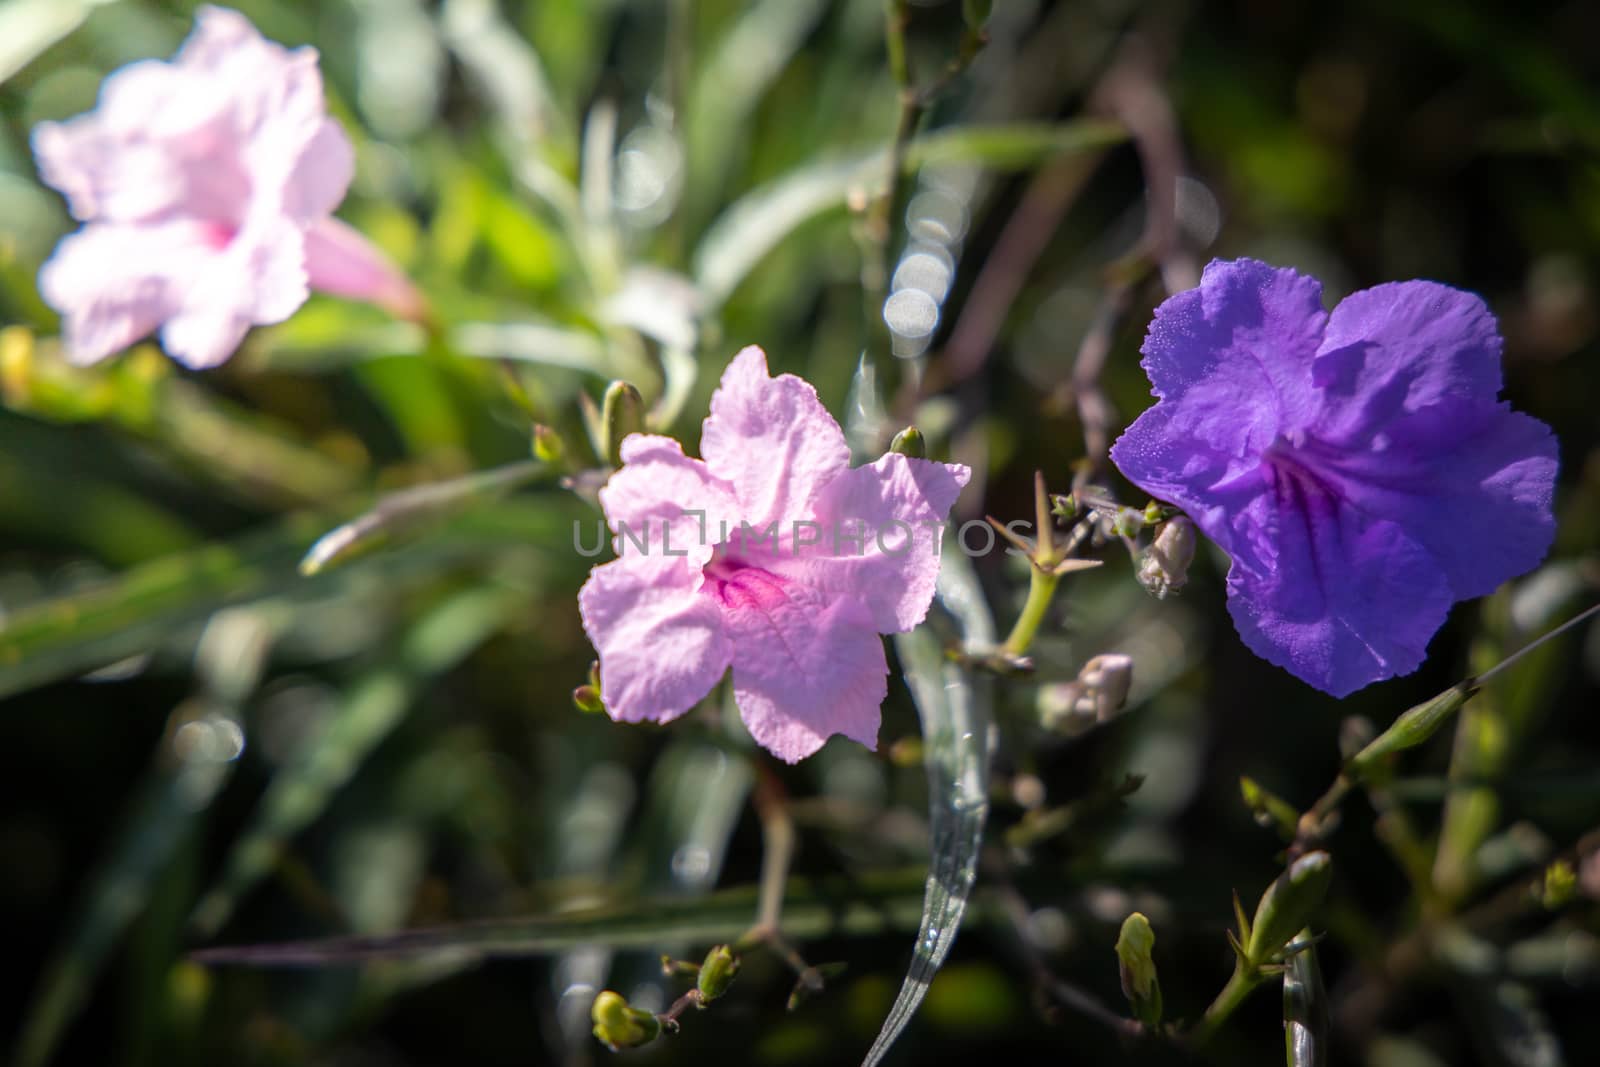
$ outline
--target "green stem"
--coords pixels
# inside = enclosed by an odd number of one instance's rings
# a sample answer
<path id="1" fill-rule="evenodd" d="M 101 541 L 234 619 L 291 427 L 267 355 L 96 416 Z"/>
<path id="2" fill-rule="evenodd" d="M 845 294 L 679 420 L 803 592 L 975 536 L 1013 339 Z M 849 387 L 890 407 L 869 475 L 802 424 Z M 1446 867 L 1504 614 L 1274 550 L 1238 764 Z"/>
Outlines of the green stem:
<path id="1" fill-rule="evenodd" d="M 1047 612 L 1060 580 L 1059 576 L 1048 573 L 1035 566 L 1030 569 L 1030 583 L 1028 595 L 1021 613 L 1002 647 L 1002 652 L 1013 657 L 1021 657 L 1030 646 Z"/>
<path id="2" fill-rule="evenodd" d="M 1193 1034 L 1193 1041 L 1196 1046 L 1205 1044 L 1232 1015 L 1262 980 L 1260 971 L 1250 971 L 1241 963 L 1235 969 L 1227 984 L 1208 1008 Z"/>

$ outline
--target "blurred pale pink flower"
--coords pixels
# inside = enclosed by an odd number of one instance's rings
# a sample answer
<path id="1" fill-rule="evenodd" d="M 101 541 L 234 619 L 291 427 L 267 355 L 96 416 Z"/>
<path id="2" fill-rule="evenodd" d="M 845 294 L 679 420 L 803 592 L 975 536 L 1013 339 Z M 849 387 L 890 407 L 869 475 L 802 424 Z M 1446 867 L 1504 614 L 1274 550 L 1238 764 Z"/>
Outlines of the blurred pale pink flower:
<path id="1" fill-rule="evenodd" d="M 599 493 L 619 558 L 594 570 L 579 595 L 584 627 L 599 652 L 602 693 L 609 714 L 620 721 L 667 721 L 684 713 L 710 692 L 731 665 L 735 700 L 754 739 L 789 763 L 813 754 L 835 732 L 875 748 L 888 670 L 879 633 L 907 632 L 926 616 L 940 565 L 940 527 L 970 474 L 969 468 L 891 454 L 852 470 L 845 438 L 809 383 L 792 375 L 769 376 L 763 351 L 750 346 L 737 355 L 725 372 L 702 430 L 701 460 L 686 457 L 676 439 L 635 433 L 621 444 L 623 464 Z"/>
<path id="2" fill-rule="evenodd" d="M 63 316 L 66 347 L 74 360 L 87 363 L 107 357 L 159 328 L 168 353 L 191 367 L 214 367 L 232 354 L 251 325 L 282 322 L 306 300 L 309 287 L 372 301 L 410 318 L 422 314 L 421 298 L 407 280 L 360 234 L 332 217 L 353 176 L 353 150 L 341 128 L 326 113 L 317 53 L 311 47 L 290 50 L 262 38 L 244 16 L 224 8 L 202 7 L 194 30 L 172 62 L 140 61 L 107 78 L 96 110 L 63 123 L 41 122 L 32 136 L 42 179 L 63 193 L 82 228 L 62 241 L 39 275 L 42 295 Z"/>

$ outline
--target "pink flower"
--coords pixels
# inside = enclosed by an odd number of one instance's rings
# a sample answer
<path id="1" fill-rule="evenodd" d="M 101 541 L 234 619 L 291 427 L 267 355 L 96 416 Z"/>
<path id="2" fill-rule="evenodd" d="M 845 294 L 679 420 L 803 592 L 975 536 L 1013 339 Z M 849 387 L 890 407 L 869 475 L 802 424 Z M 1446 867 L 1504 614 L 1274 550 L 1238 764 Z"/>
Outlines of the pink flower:
<path id="1" fill-rule="evenodd" d="M 63 193 L 83 228 L 63 240 L 41 271 L 39 285 L 46 301 L 63 315 L 66 347 L 77 362 L 100 361 L 159 328 L 167 352 L 192 368 L 215 366 L 234 352 L 250 325 L 282 322 L 306 300 L 309 287 L 371 300 L 412 318 L 421 312 L 420 296 L 366 239 L 331 216 L 353 178 L 353 149 L 340 127 L 327 116 L 315 50 L 288 50 L 261 37 L 242 14 L 203 6 L 195 29 L 172 62 L 141 61 L 115 72 L 103 84 L 97 110 L 63 123 L 40 123 L 32 141 L 43 180 Z"/>
<path id="2" fill-rule="evenodd" d="M 940 562 L 940 527 L 970 474 L 969 468 L 888 454 L 867 466 L 850 469 L 846 439 L 810 384 L 792 375 L 769 376 L 763 351 L 750 346 L 737 355 L 725 372 L 702 429 L 701 460 L 688 458 L 673 438 L 635 433 L 621 444 L 623 464 L 599 494 L 619 559 L 594 569 L 579 595 L 583 624 L 600 655 L 602 696 L 614 720 L 664 722 L 681 715 L 709 693 L 731 665 L 735 698 L 752 737 L 780 758 L 793 763 L 815 752 L 835 732 L 875 748 L 882 701 L 887 693 L 887 665 L 879 633 L 907 632 L 923 620 L 931 601 Z"/>

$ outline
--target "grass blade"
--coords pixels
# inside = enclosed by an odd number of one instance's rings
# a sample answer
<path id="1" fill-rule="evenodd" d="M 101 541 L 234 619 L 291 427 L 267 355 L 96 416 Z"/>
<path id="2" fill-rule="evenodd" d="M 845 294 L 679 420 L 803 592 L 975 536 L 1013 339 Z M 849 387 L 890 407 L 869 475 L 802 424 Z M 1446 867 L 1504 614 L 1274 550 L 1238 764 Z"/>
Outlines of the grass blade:
<path id="1" fill-rule="evenodd" d="M 989 680 L 946 658 L 938 640 L 927 626 L 896 637 L 896 649 L 921 719 L 930 797 L 931 864 L 925 887 L 923 913 L 909 971 L 862 1067 L 873 1067 L 881 1061 L 919 1007 L 932 980 L 953 946 L 973 886 L 988 807 L 991 690 Z M 948 551 L 940 579 L 941 599 L 960 623 L 968 643 L 992 643 L 992 627 L 964 557 Z"/>

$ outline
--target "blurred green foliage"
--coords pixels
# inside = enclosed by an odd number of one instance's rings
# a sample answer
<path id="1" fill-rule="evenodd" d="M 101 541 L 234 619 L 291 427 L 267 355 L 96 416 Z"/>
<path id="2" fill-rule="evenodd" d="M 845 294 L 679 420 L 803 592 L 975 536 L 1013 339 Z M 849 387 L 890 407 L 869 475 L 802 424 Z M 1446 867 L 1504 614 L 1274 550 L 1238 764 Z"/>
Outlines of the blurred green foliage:
<path id="1" fill-rule="evenodd" d="M 747 801 L 777 783 L 799 835 L 784 928 L 806 959 L 849 965 L 787 1015 L 795 974 L 772 952 L 749 950 L 728 993 L 641 1054 L 656 1062 L 858 1063 L 893 1003 L 922 912 L 929 804 L 910 689 L 893 682 L 877 755 L 840 741 L 796 769 L 766 765 L 716 700 L 670 727 L 620 726 L 571 705 L 593 658 L 576 616 L 601 450 L 583 414 L 617 378 L 639 387 L 646 424 L 689 440 L 725 360 L 747 342 L 814 382 L 866 458 L 907 424 L 979 473 L 959 516 L 1030 517 L 1035 468 L 1064 493 L 1086 438 L 1071 384 L 1075 356 L 1144 227 L 1154 166 L 1113 119 L 1107 76 L 1137 59 L 1175 118 L 1176 228 L 1194 257 L 1252 255 L 1319 274 L 1332 297 L 1380 281 L 1425 276 L 1481 292 L 1501 318 L 1509 399 L 1554 426 L 1562 444 L 1558 545 L 1546 567 L 1482 602 L 1460 606 L 1418 673 L 1336 703 L 1249 656 L 1222 611 L 1222 559 L 1202 552 L 1181 599 L 1153 601 L 1121 560 L 1069 579 L 1031 653 L 1038 673 L 995 685 L 1001 741 L 989 782 L 990 834 L 960 942 L 889 1062 L 966 1063 L 982 1052 L 1025 1062 L 1280 1062 L 1283 1005 L 1257 995 L 1198 1054 L 1118 1035 L 1058 988 L 1118 1005 L 1117 931 L 1135 909 L 1153 925 L 1164 1019 L 1196 1021 L 1229 976 L 1230 894 L 1253 901 L 1282 870 L 1280 829 L 1336 779 L 1343 745 L 1496 662 L 1594 597 L 1600 576 L 1600 12 L 1591 4 L 996 3 L 985 50 L 931 102 L 900 193 L 958 188 L 954 282 L 926 357 L 892 358 L 873 263 L 900 256 L 907 219 L 873 230 L 900 98 L 885 56 L 883 0 L 360 0 L 239 2 L 267 37 L 320 49 L 331 107 L 359 146 L 357 183 L 340 214 L 381 244 L 425 289 L 443 325 L 434 335 L 327 296 L 251 338 L 225 368 L 191 375 L 144 347 L 91 370 L 65 366 L 34 277 L 71 220 L 31 168 L 29 128 L 91 108 L 102 76 L 124 62 L 172 54 L 194 5 L 153 0 L 0 0 L 0 928 L 9 982 L 0 1028 L 21 1064 L 580 1063 L 605 1061 L 589 1011 L 601 987 L 660 1010 L 689 985 L 660 975 L 661 954 L 697 959 L 755 919 L 763 825 Z M 1600 799 L 1600 630 L 1590 624 L 1520 660 L 1344 807 L 1316 959 L 1293 963 L 1295 1040 L 1341 1064 L 1582 1064 L 1600 1061 L 1590 1010 L 1600 976 Z M 188 953 L 209 945 L 370 936 L 476 920 L 500 920 L 431 952 L 378 959 L 293 970 L 200 965 Z M 1039 709 L 1093 654 L 1131 654 L 1136 686 L 1122 718 L 1071 741 L 1041 731 Z M 945 348 L 1012 260 L 1005 229 L 1036 193 L 1057 205 L 968 373 L 952 372 Z M 1162 279 L 1135 273 L 1113 325 L 1099 386 L 1120 425 L 1149 401 L 1136 350 Z M 437 482 L 384 543 L 308 577 L 298 564 L 318 537 Z M 907 63 L 928 83 L 958 54 L 966 4 L 909 4 Z M 1026 572 L 996 552 L 976 572 L 1002 626 L 1021 608 Z M 1260 827 L 1238 795 L 1243 775 L 1272 806 Z M 549 463 L 522 471 L 538 424 Z M 503 467 L 515 480 L 452 481 Z M 1332 1041 L 1305 1028 L 1332 1012 Z"/>

